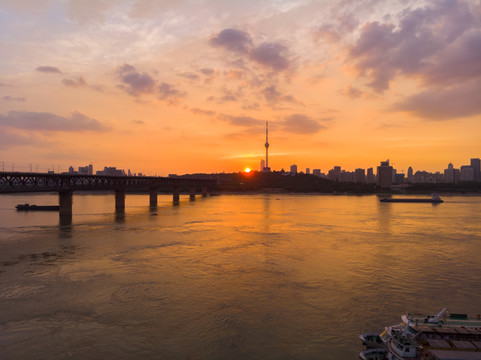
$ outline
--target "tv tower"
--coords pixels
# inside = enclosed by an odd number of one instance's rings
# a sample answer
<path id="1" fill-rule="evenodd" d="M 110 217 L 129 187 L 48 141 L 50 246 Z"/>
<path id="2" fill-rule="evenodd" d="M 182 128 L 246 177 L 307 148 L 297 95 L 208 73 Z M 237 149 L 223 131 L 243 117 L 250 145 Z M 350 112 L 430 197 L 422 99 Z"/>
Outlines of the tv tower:
<path id="1" fill-rule="evenodd" d="M 263 170 L 265 172 L 270 172 L 270 169 L 268 165 L 268 150 L 269 146 L 268 139 L 268 121 L 266 121 L 266 140 L 265 144 L 266 152 L 265 166 Z"/>

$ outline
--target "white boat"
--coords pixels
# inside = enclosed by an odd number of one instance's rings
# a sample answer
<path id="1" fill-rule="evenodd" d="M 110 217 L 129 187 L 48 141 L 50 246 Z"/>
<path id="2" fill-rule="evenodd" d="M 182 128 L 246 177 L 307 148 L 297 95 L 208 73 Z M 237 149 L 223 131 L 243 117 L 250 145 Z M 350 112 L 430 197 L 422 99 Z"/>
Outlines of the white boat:
<path id="1" fill-rule="evenodd" d="M 481 360 L 481 316 L 477 314 L 476 318 L 470 318 L 465 314 L 447 314 L 449 309 L 445 308 L 436 315 L 408 314 L 401 317 L 402 323 L 396 326 L 386 327 L 384 332 L 380 335 L 382 339 L 386 339 L 387 348 L 386 359 L 391 360 L 422 360 L 427 359 L 444 360 L 448 359 L 467 360 Z"/>

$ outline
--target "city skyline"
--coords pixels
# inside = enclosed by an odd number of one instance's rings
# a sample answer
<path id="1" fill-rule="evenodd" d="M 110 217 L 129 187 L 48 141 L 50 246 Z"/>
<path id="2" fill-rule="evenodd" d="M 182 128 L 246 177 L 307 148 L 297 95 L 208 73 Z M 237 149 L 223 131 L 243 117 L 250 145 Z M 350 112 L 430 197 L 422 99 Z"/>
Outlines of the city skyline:
<path id="1" fill-rule="evenodd" d="M 443 171 L 450 162 L 456 167 L 467 165 L 470 158 L 478 157 L 481 141 L 480 115 L 481 71 L 479 59 L 481 44 L 481 3 L 474 1 L 365 1 L 355 2 L 307 1 L 227 2 L 223 3 L 207 0 L 194 3 L 189 1 L 163 2 L 146 0 L 98 1 L 65 1 L 43 0 L 28 2 L 5 0 L 0 5 L 0 23 L 2 54 L 0 72 L 0 158 L 6 165 L 51 164 L 67 170 L 68 166 L 84 166 L 88 161 L 147 174 L 236 172 L 246 168 L 257 169 L 266 152 L 266 122 L 269 122 L 269 167 L 276 171 L 296 163 L 299 169 L 330 169 L 339 165 L 347 169 L 376 167 L 382 160 L 391 159 L 397 169 L 407 171 L 408 167 L 430 171 Z"/>

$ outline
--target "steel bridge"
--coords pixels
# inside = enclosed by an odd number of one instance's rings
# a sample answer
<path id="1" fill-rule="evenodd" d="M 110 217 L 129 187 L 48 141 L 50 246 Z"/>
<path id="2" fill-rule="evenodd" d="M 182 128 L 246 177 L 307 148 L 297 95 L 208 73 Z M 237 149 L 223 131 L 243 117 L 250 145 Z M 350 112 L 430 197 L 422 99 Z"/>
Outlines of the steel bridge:
<path id="1" fill-rule="evenodd" d="M 151 207 L 157 207 L 157 195 L 159 189 L 171 189 L 173 193 L 173 199 L 174 203 L 179 201 L 181 189 L 188 189 L 191 201 L 195 199 L 196 192 L 200 188 L 203 196 L 207 196 L 208 192 L 217 186 L 217 181 L 213 179 L 197 179 L 191 178 L 169 177 L 108 176 L 100 175 L 62 174 L 15 172 L 0 172 L 0 193 L 55 192 L 59 193 L 60 216 L 72 216 L 72 196 L 74 191 L 115 191 L 115 204 L 116 212 L 121 213 L 125 212 L 125 194 L 127 190 L 138 190 L 149 191 Z"/>

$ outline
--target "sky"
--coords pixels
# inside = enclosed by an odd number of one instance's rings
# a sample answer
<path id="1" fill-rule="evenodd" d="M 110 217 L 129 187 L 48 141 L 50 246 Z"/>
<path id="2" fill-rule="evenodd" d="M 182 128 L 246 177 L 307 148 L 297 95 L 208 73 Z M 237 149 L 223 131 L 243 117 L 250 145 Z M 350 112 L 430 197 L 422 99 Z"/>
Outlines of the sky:
<path id="1" fill-rule="evenodd" d="M 288 169 L 292 164 L 325 172 L 336 165 L 348 170 L 373 167 L 388 159 L 400 173 L 410 166 L 415 170 L 442 171 L 451 162 L 456 168 L 469 163 L 470 158 L 481 158 L 481 0 L 441 0 L 426 1 L 354 0 L 325 1 L 291 0 L 0 0 L 0 169 L 19 171 L 38 170 L 67 171 L 69 165 L 76 167 L 92 163 L 97 171 L 108 165 L 152 175 L 240 171 L 247 167 L 258 169 L 265 154 L 265 125 L 269 122 L 269 166 L 274 170 Z"/>

